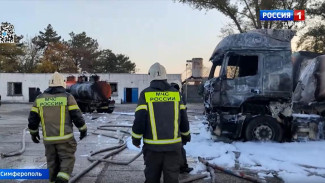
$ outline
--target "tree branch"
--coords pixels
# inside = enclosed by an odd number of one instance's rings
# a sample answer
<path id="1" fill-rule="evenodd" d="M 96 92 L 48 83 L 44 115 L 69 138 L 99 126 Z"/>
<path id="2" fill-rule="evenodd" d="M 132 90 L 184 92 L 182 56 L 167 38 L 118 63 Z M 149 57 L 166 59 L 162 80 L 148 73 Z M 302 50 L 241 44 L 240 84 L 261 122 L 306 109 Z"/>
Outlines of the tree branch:
<path id="1" fill-rule="evenodd" d="M 251 19 L 253 22 L 254 27 L 257 28 L 257 25 L 254 17 L 248 4 L 246 0 L 244 0 L 244 1 L 249 12 L 251 17 Z"/>
<path id="2" fill-rule="evenodd" d="M 260 15 L 260 10 L 258 2 L 258 0 L 254 0 L 255 8 L 255 12 L 257 20 L 257 29 L 261 29 L 262 28 L 262 24 L 260 18 L 259 19 Z"/>

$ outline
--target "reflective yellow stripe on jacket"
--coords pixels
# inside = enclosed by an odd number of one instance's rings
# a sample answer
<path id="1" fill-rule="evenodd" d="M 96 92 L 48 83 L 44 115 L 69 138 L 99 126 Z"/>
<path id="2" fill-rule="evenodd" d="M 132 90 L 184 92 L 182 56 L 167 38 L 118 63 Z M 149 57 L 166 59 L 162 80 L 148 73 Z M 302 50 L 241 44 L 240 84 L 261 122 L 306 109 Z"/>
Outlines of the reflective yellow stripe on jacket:
<path id="1" fill-rule="evenodd" d="M 178 138 L 174 139 L 170 139 L 158 140 L 144 139 L 143 141 L 149 144 L 170 144 L 177 143 L 181 142 L 181 138 Z"/>
<path id="2" fill-rule="evenodd" d="M 59 172 L 57 175 L 57 177 L 61 177 L 67 180 L 71 179 L 70 178 L 69 174 L 68 174 L 64 172 Z"/>
<path id="3" fill-rule="evenodd" d="M 132 137 L 139 139 L 141 139 L 143 135 L 141 134 L 137 134 L 132 131 L 131 133 Z"/>
<path id="4" fill-rule="evenodd" d="M 67 97 L 46 97 L 44 98 L 37 98 L 36 103 L 38 108 L 33 109 L 32 107 L 32 109 L 35 113 L 36 109 L 37 109 L 41 120 L 42 127 L 44 140 L 46 141 L 50 141 L 65 140 L 70 138 L 73 137 L 73 133 L 68 134 L 64 134 L 65 128 L 65 121 L 66 115 L 65 117 L 67 102 Z M 60 123 L 59 132 L 58 136 L 47 136 L 46 131 L 46 127 L 44 119 L 44 107 L 59 107 L 60 109 Z M 72 110 L 79 106 L 73 105 L 68 107 L 68 110 Z"/>
<path id="5" fill-rule="evenodd" d="M 179 115 L 178 117 L 179 111 L 179 105 L 180 97 L 179 92 L 174 92 L 164 91 L 162 92 L 146 92 L 145 95 L 145 99 L 148 104 L 149 116 L 152 134 L 153 139 L 144 139 L 144 142 L 150 144 L 171 144 L 181 142 L 181 138 L 178 137 L 178 121 Z M 156 102 L 174 102 L 174 114 L 175 112 L 174 121 L 174 135 L 173 139 L 166 139 L 160 140 L 157 135 L 156 124 L 153 103 L 155 103 Z"/>
<path id="6" fill-rule="evenodd" d="M 188 132 L 181 132 L 181 136 L 182 135 L 186 136 L 190 134 L 190 131 L 186 131 Z"/>
<path id="7" fill-rule="evenodd" d="M 79 109 L 78 105 L 70 105 L 72 106 L 68 106 L 68 110 L 71 111 L 71 110 L 75 110 Z"/>
<path id="8" fill-rule="evenodd" d="M 70 138 L 73 137 L 73 134 L 71 134 L 73 133 L 61 136 L 55 136 L 45 137 L 44 135 L 44 140 L 49 141 L 50 141 L 65 140 Z"/>
<path id="9" fill-rule="evenodd" d="M 79 128 L 79 131 L 82 131 L 87 129 L 87 127 L 85 123 L 83 126 Z"/>
<path id="10" fill-rule="evenodd" d="M 29 129 L 30 134 L 35 134 L 39 132 L 39 129 L 35 130 Z"/>
<path id="11" fill-rule="evenodd" d="M 181 103 L 180 108 L 181 110 L 185 110 L 186 108 L 186 106 L 182 104 Z"/>
<path id="12" fill-rule="evenodd" d="M 37 107 L 33 107 L 32 106 L 31 111 L 34 112 L 38 114 L 39 112 L 39 111 Z"/>
<path id="13" fill-rule="evenodd" d="M 139 111 L 140 110 L 144 110 L 142 109 L 147 110 L 147 105 L 140 105 L 136 108 L 135 112 Z"/>

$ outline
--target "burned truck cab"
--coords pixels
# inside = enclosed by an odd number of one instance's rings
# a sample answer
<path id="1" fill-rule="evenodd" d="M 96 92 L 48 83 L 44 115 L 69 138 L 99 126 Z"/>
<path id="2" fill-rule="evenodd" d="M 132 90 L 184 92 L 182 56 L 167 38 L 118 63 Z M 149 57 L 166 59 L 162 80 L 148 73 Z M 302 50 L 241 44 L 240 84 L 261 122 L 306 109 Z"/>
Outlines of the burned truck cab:
<path id="1" fill-rule="evenodd" d="M 292 93 L 292 77 L 291 46 L 290 42 L 295 32 L 288 30 L 266 30 L 258 30 L 239 34 L 231 35 L 223 39 L 216 47 L 210 59 L 213 64 L 209 76 L 209 80 L 204 83 L 204 103 L 208 121 L 216 135 L 228 136 L 235 139 L 240 138 L 244 138 L 248 140 L 270 140 L 281 141 L 283 130 L 282 125 L 285 125 L 285 117 L 290 115 L 290 100 Z"/>

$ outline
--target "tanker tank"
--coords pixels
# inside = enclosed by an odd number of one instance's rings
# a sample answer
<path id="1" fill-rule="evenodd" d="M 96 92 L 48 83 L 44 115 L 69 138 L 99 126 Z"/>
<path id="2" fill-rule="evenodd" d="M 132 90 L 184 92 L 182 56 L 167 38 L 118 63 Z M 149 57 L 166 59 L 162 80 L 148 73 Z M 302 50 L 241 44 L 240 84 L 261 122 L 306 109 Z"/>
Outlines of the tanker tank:
<path id="1" fill-rule="evenodd" d="M 92 100 L 97 101 L 108 100 L 111 96 L 111 88 L 109 84 L 104 81 L 98 81 L 96 82 L 91 82 L 77 83 L 71 86 L 70 87 L 70 93 L 76 98 L 86 100 Z"/>
<path id="2" fill-rule="evenodd" d="M 115 101 L 111 99 L 111 88 L 110 84 L 105 81 L 99 81 L 99 76 L 95 75 L 92 75 L 88 82 L 88 78 L 84 75 L 78 77 L 78 82 L 75 81 L 75 77 L 70 75 L 67 79 L 67 91 L 72 94 L 75 98 L 77 102 L 80 109 L 84 112 L 92 112 L 96 110 L 98 111 L 96 112 L 105 112 L 109 113 L 113 112 L 114 108 Z"/>

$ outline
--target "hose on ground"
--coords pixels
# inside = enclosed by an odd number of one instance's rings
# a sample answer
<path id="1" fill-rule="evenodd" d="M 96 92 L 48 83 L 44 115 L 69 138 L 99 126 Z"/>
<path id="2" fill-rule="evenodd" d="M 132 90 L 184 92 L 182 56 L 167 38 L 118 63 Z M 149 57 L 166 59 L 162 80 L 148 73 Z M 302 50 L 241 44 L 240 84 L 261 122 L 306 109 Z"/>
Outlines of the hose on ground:
<path id="1" fill-rule="evenodd" d="M 199 161 L 205 165 L 221 171 L 227 174 L 237 177 L 245 179 L 251 181 L 251 182 L 262 183 L 262 181 L 256 178 L 245 174 L 246 173 L 240 172 L 235 172 L 231 170 L 227 169 L 224 168 L 214 164 L 212 164 L 208 162 L 203 158 L 202 157 L 198 157 Z"/>
<path id="2" fill-rule="evenodd" d="M 86 168 L 79 173 L 71 178 L 68 182 L 73 183 L 75 182 L 85 174 L 87 173 L 97 165 L 101 162 L 105 162 L 115 164 L 123 165 L 127 165 L 131 163 L 137 159 L 142 153 L 142 151 L 135 155 L 134 157 L 127 161 L 122 161 L 110 160 L 106 159 L 122 151 L 126 148 L 126 141 L 119 137 L 118 137 L 111 135 L 94 132 L 91 133 L 95 135 L 100 135 L 112 138 L 119 140 L 119 144 L 115 146 L 106 148 L 93 152 L 88 156 L 88 160 L 93 162 Z M 26 147 L 25 141 L 26 139 L 26 132 L 27 128 L 23 128 L 22 143 L 22 147 L 20 150 L 8 153 L 0 153 L 0 154 L 2 158 L 15 156 L 20 155 L 25 151 Z M 112 131 L 121 132 L 130 135 L 130 132 L 124 130 L 116 129 L 111 129 L 108 127 L 133 127 L 129 125 L 103 125 L 96 128 L 99 130 L 108 131 Z M 199 175 L 197 175 L 181 180 L 180 183 L 192 182 L 193 181 L 201 179 L 207 177 L 207 175 L 203 174 Z M 107 151 L 111 151 L 109 153 L 105 155 L 101 158 L 94 158 L 93 156 Z M 45 165 L 47 163 L 44 163 L 41 167 Z"/>
<path id="3" fill-rule="evenodd" d="M 25 151 L 26 145 L 25 146 L 26 133 L 27 127 L 23 129 L 22 140 L 22 146 L 20 150 L 8 153 L 0 153 L 1 157 L 2 158 L 15 156 L 20 155 Z"/>
<path id="4" fill-rule="evenodd" d="M 216 178 L 215 171 L 212 167 L 208 166 L 207 167 L 207 168 L 210 174 L 211 178 L 211 183 L 215 183 Z"/>
<path id="5" fill-rule="evenodd" d="M 110 160 L 106 159 L 122 151 L 126 148 L 126 141 L 120 137 L 115 136 L 96 132 L 91 132 L 93 133 L 91 134 L 104 136 L 112 138 L 119 140 L 119 144 L 115 146 L 102 149 L 99 150 L 91 153 L 87 158 L 88 160 L 92 162 L 88 167 L 70 179 L 69 183 L 73 183 L 75 182 L 81 177 L 101 162 L 106 162 L 115 164 L 126 165 L 130 164 L 132 162 L 138 158 L 142 153 L 142 152 L 139 153 L 128 161 L 118 161 Z M 124 130 L 116 129 L 112 129 L 108 127 L 131 127 L 133 126 L 125 125 L 103 125 L 96 128 L 99 130 L 108 131 L 112 131 L 121 132 L 130 135 L 130 132 Z M 92 156 L 109 151 L 111 151 L 109 153 L 100 158 L 96 158 Z"/>
<path id="6" fill-rule="evenodd" d="M 202 179 L 207 177 L 209 175 L 203 174 L 197 174 L 199 175 L 195 175 L 181 180 L 178 182 L 183 183 L 192 182 L 196 180 Z"/>

